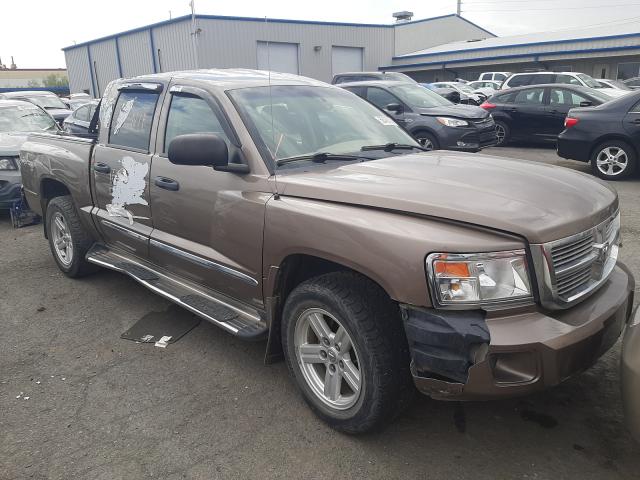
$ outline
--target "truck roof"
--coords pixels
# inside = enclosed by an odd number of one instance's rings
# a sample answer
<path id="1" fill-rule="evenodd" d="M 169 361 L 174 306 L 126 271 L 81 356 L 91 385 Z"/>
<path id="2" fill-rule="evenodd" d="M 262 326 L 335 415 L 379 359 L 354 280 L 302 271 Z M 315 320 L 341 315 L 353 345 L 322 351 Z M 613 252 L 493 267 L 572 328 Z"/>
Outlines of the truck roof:
<path id="1" fill-rule="evenodd" d="M 13 107 L 22 106 L 34 107 L 34 104 L 30 102 L 21 100 L 5 99 L 0 98 L 0 108 L 9 108 Z"/>
<path id="2" fill-rule="evenodd" d="M 190 70 L 161 73 L 146 75 L 125 79 L 127 81 L 160 81 L 167 82 L 173 79 L 185 79 L 202 81 L 226 88 L 237 88 L 251 86 L 292 85 L 329 86 L 327 83 L 298 75 L 260 70 L 244 69 L 203 69 L 199 70 Z"/>

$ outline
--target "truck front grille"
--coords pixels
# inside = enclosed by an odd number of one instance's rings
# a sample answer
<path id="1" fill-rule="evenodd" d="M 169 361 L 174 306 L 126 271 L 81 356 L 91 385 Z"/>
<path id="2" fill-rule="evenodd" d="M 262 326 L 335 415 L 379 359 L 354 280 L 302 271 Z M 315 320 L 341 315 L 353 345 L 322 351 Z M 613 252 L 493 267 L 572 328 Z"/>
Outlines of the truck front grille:
<path id="1" fill-rule="evenodd" d="M 541 287 L 541 300 L 547 307 L 556 308 L 566 308 L 574 304 L 583 297 L 596 290 L 600 285 L 604 283 L 615 266 L 617 259 L 620 230 L 620 216 L 616 214 L 608 220 L 593 228 L 572 236 L 545 244 L 534 246 L 538 248 L 539 253 L 536 268 L 539 273 L 539 278 L 543 279 Z M 534 259 L 536 256 L 536 249 L 534 248 Z"/>

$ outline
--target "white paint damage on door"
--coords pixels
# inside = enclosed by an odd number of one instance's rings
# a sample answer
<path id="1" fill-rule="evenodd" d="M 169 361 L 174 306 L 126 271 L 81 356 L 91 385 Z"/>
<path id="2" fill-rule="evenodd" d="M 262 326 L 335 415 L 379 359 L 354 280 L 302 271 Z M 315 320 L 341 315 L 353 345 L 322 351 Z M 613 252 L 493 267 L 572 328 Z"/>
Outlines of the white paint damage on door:
<path id="1" fill-rule="evenodd" d="M 130 205 L 149 205 L 144 196 L 146 185 L 146 180 L 149 170 L 149 164 L 142 162 L 138 162 L 133 158 L 129 156 L 124 156 L 121 161 L 121 166 L 112 177 L 112 202 L 106 205 L 106 210 L 110 216 L 121 216 L 128 219 L 131 226 L 134 222 L 134 218 L 148 218 L 144 217 L 134 216 L 126 207 Z"/>

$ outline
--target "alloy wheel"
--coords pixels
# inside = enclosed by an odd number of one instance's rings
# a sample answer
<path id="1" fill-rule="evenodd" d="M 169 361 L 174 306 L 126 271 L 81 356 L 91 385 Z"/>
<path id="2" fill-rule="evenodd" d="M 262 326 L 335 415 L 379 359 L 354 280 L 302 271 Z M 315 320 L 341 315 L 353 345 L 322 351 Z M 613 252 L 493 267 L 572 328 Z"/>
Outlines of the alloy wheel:
<path id="1" fill-rule="evenodd" d="M 495 129 L 496 127 L 496 132 L 497 144 L 500 145 L 504 142 L 506 135 L 506 131 L 503 125 L 497 124 L 496 123 Z"/>
<path id="2" fill-rule="evenodd" d="M 61 263 L 67 267 L 73 262 L 73 242 L 64 216 L 57 211 L 52 218 L 51 234 L 55 253 Z"/>
<path id="3" fill-rule="evenodd" d="M 356 404 L 362 390 L 362 376 L 361 365 L 354 345 L 351 338 L 342 324 L 332 315 L 323 309 L 313 308 L 303 312 L 297 320 L 294 335 L 294 342 L 296 359 L 306 382 L 316 397 L 329 407 L 340 410 L 345 410 Z"/>
<path id="4" fill-rule="evenodd" d="M 601 173 L 607 176 L 615 176 L 619 175 L 626 170 L 629 160 L 627 153 L 622 148 L 614 146 L 610 146 L 601 150 L 596 157 L 596 166 Z"/>
<path id="5" fill-rule="evenodd" d="M 418 142 L 422 145 L 424 149 L 429 151 L 434 150 L 434 147 L 433 143 L 430 138 L 418 138 Z"/>

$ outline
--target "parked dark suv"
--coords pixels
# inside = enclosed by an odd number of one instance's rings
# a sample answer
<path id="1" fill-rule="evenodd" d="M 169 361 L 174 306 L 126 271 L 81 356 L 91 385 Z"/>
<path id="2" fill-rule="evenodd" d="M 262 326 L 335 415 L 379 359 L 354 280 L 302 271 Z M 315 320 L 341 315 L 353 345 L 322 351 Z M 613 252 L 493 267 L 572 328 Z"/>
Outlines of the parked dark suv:
<path id="1" fill-rule="evenodd" d="M 360 96 L 383 110 L 417 139 L 428 149 L 437 149 L 477 151 L 485 147 L 495 145 L 497 141 L 494 121 L 489 113 L 476 106 L 454 104 L 432 91 L 414 83 L 386 81 L 362 82 L 345 84 L 340 86 Z"/>
<path id="2" fill-rule="evenodd" d="M 345 73 L 336 74 L 333 78 L 331 84 L 339 84 L 353 82 L 379 80 L 389 80 L 407 82 L 416 83 L 413 79 L 407 75 L 399 72 L 343 72 Z"/>

